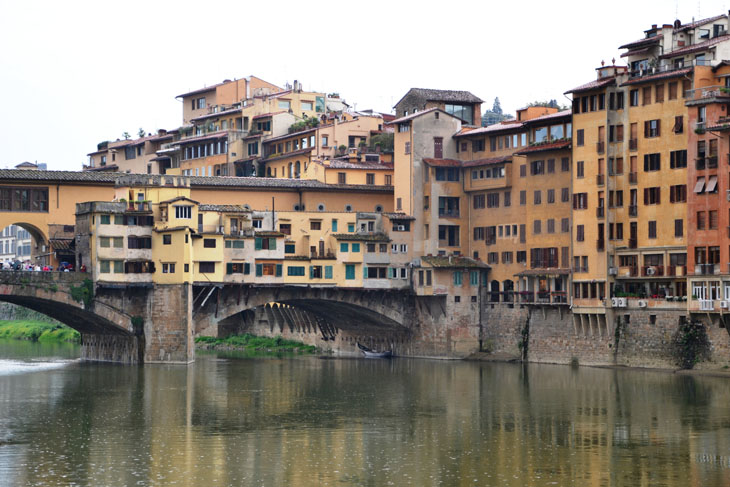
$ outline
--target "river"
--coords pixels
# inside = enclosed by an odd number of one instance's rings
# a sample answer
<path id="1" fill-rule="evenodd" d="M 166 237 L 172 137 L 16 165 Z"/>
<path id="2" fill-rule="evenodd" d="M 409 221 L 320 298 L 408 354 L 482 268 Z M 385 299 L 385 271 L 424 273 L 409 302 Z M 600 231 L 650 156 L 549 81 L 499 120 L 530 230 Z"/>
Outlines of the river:
<path id="1" fill-rule="evenodd" d="M 231 353 L 199 353 L 195 365 L 133 367 L 78 362 L 78 347 L 0 340 L 0 484 L 11 486 L 250 486 L 406 486 L 730 486 L 730 379 L 672 374 L 663 372 L 554 366 L 401 359 L 381 360 L 287 357 L 253 358 Z"/>

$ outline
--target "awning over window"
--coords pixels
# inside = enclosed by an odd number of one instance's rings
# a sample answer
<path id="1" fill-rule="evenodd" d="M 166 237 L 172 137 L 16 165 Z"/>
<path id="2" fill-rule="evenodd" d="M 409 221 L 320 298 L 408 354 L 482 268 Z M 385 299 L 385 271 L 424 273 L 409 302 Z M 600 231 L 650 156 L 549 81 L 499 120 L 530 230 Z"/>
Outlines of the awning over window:
<path id="1" fill-rule="evenodd" d="M 698 178 L 694 191 L 696 193 L 701 193 L 703 190 L 704 185 L 705 181 L 704 177 L 700 177 L 702 178 Z"/>
<path id="2" fill-rule="evenodd" d="M 711 176 L 708 181 L 707 186 L 705 192 L 710 193 L 714 192 L 716 188 L 717 184 L 717 177 L 715 176 Z"/>

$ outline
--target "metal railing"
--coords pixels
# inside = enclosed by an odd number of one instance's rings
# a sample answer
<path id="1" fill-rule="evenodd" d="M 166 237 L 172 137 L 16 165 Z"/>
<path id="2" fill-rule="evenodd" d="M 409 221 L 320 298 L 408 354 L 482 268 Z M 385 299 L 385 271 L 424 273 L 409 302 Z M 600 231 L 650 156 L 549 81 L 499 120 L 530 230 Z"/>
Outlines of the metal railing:
<path id="1" fill-rule="evenodd" d="M 598 186 L 603 186 L 605 183 L 605 176 L 602 174 L 598 174 L 596 177 L 596 182 Z"/>
<path id="2" fill-rule="evenodd" d="M 599 154 L 605 152 L 605 142 L 597 142 L 597 151 Z"/>

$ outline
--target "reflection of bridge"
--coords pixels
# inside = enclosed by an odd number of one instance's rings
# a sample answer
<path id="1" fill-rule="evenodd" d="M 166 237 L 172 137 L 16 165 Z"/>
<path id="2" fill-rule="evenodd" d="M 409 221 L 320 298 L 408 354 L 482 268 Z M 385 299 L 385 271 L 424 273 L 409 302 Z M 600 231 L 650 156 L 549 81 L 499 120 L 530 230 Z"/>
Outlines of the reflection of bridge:
<path id="1" fill-rule="evenodd" d="M 479 324 L 470 321 L 470 315 L 446 314 L 446 296 L 418 297 L 407 291 L 319 288 L 305 286 L 205 285 L 95 285 L 82 273 L 36 272 L 0 272 L 0 300 L 20 305 L 49 315 L 82 333 L 82 358 L 127 363 L 157 362 L 188 363 L 194 359 L 193 337 L 199 333 L 215 336 L 244 332 L 295 338 L 321 347 L 353 350 L 356 341 L 392 348 L 400 355 L 454 357 L 464 356 L 478 348 Z"/>

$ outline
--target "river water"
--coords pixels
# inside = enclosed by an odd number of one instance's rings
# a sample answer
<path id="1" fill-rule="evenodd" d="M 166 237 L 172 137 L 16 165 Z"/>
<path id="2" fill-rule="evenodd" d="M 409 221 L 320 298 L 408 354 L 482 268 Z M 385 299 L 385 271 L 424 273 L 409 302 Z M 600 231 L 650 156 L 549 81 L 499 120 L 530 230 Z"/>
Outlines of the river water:
<path id="1" fill-rule="evenodd" d="M 355 486 L 724 486 L 730 485 L 730 379 L 679 375 L 662 372 L 408 359 L 377 360 L 304 357 L 253 358 L 234 354 L 199 353 L 195 365 L 130 367 L 77 362 L 78 348 L 70 345 L 49 346 L 13 341 L 0 342 L 0 485 L 175 486 Z"/>

